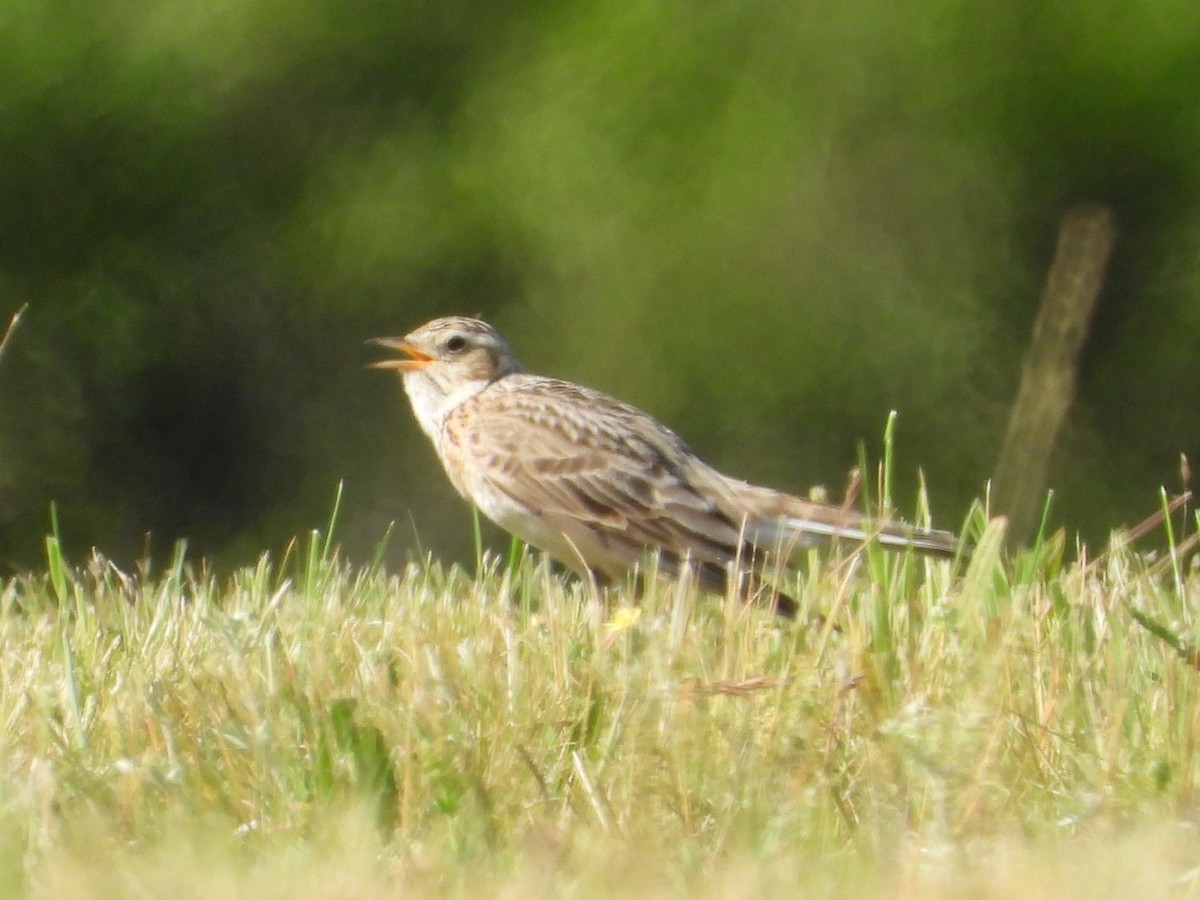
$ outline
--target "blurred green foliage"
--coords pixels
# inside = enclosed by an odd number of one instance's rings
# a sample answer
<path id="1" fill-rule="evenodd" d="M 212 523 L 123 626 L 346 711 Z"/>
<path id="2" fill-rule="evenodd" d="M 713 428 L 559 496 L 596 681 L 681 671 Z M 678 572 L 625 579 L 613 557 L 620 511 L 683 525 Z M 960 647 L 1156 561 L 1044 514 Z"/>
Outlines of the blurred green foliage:
<path id="1" fill-rule="evenodd" d="M 0 549 L 9 568 L 36 564 L 51 500 L 58 501 L 67 546 L 130 558 L 187 536 L 197 552 L 239 561 L 323 520 L 339 479 L 347 481 L 342 539 L 365 554 L 397 519 L 396 554 L 415 545 L 456 553 L 470 542 L 467 513 L 450 492 L 389 379 L 362 370 L 366 337 L 399 333 L 438 313 L 482 313 L 500 325 L 528 366 L 599 386 L 655 412 L 728 471 L 798 491 L 820 482 L 838 494 L 861 440 L 874 451 L 888 410 L 900 410 L 899 473 L 927 472 L 939 525 L 951 526 L 990 476 L 1060 215 L 1077 200 L 1110 204 L 1120 224 L 1116 255 L 1085 357 L 1079 398 L 1056 472 L 1057 519 L 1093 538 L 1147 510 L 1159 484 L 1178 485 L 1178 454 L 1200 452 L 1200 353 L 1200 107 L 1200 6 L 1179 0 L 993 6 L 946 0 L 905 8 L 885 4 L 707 3 L 597 0 L 544 4 L 330 0 L 102 0 L 88 5 L 9 0 L 0 9 L 0 315 L 29 302 L 30 310 L 0 369 Z"/>

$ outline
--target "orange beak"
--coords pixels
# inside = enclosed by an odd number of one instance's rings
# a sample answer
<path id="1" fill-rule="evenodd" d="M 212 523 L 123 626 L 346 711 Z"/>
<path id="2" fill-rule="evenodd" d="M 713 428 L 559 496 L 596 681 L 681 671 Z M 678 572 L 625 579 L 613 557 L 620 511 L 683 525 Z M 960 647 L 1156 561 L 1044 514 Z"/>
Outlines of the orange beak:
<path id="1" fill-rule="evenodd" d="M 368 342 L 406 355 L 401 358 L 383 360 L 369 364 L 369 368 L 407 372 L 419 370 L 433 361 L 433 357 L 401 339 L 389 338 L 377 338 Z"/>

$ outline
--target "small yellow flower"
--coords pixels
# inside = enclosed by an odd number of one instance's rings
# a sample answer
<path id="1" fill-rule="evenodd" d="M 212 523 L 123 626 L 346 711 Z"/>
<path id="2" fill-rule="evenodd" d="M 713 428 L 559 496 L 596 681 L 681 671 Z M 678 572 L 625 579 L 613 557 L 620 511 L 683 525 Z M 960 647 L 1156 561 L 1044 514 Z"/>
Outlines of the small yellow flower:
<path id="1" fill-rule="evenodd" d="M 619 634 L 630 629 L 637 624 L 641 616 L 641 607 L 622 607 L 617 609 L 611 620 L 604 625 L 605 632 L 610 640 Z"/>

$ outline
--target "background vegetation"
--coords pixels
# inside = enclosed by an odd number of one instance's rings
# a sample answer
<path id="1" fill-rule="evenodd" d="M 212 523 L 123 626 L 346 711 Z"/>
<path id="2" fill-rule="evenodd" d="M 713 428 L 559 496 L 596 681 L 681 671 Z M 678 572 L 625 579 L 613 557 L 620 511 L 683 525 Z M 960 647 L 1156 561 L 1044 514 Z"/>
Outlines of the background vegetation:
<path id="1" fill-rule="evenodd" d="M 899 472 L 927 471 L 937 523 L 954 526 L 991 472 L 1059 216 L 1078 199 L 1110 204 L 1120 227 L 1114 264 L 1085 356 L 1080 398 L 1055 477 L 1059 520 L 1094 537 L 1141 514 L 1159 484 L 1177 484 L 1178 454 L 1198 451 L 1200 360 L 1200 110 L 1200 7 L 1189 1 L 983 4 L 944 0 L 901 9 L 890 4 L 697 3 L 570 0 L 549 4 L 342 0 L 129 0 L 63 5 L 7 0 L 0 15 L 0 314 L 31 304 L 0 371 L 0 548 L 9 571 L 36 563 L 52 499 L 59 502 L 65 547 L 77 559 L 94 543 L 124 562 L 188 537 L 194 551 L 237 564 L 320 520 L 340 479 L 347 481 L 343 537 L 350 557 L 365 559 L 392 519 L 402 522 L 392 552 L 411 549 L 415 521 L 426 547 L 462 553 L 467 523 L 387 378 L 362 371 L 364 338 L 401 332 L 435 314 L 480 311 L 499 324 L 529 366 L 598 385 L 652 410 L 727 470 L 798 491 L 822 482 L 838 493 L 861 440 L 874 445 L 889 409 L 900 410 Z"/>

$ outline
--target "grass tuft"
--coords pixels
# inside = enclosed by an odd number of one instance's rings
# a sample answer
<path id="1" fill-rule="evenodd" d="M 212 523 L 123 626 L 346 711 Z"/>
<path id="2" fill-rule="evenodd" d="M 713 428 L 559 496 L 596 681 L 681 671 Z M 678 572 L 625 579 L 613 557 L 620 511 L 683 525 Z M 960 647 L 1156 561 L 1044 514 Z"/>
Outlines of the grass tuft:
<path id="1" fill-rule="evenodd" d="M 313 897 L 435 895 L 589 897 L 636 891 L 717 897 L 809 892 L 833 896 L 1105 896 L 1197 890 L 1197 621 L 1200 586 L 1186 505 L 1165 505 L 1157 532 L 1174 517 L 1166 566 L 1121 535 L 1100 555 L 1067 561 L 1063 535 L 1043 535 L 1029 551 L 1006 553 L 1003 521 L 971 513 L 972 556 L 955 566 L 910 555 L 812 554 L 806 572 L 788 583 L 808 628 L 673 583 L 648 580 L 643 596 L 598 593 L 515 546 L 500 557 L 480 549 L 472 572 L 426 560 L 398 572 L 346 566 L 326 532 L 222 580 L 188 565 L 181 547 L 164 571 L 123 572 L 99 556 L 74 569 L 48 538 L 46 574 L 7 581 L 0 597 L 0 891 L 6 896 Z"/>

